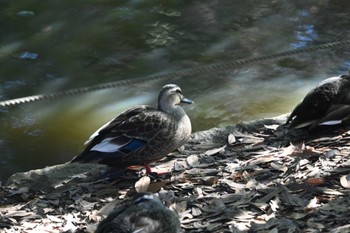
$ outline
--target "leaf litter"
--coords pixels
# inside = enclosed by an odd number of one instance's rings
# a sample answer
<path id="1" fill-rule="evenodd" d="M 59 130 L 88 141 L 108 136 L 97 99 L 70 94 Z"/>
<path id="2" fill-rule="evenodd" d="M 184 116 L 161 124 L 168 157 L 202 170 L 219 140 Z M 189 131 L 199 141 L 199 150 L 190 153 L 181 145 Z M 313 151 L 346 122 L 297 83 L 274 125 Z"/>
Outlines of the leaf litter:
<path id="1" fill-rule="evenodd" d="M 209 140 L 194 136 L 190 142 L 180 149 L 154 165 L 155 170 L 171 171 L 153 179 L 139 172 L 129 171 L 126 176 L 112 181 L 90 176 L 80 176 L 72 177 L 49 191 L 31 187 L 16 183 L 0 186 L 0 232 L 93 232 L 99 222 L 106 217 L 111 210 L 139 192 L 149 191 L 157 193 L 163 203 L 178 214 L 181 221 L 183 232 L 347 232 L 350 228 L 350 189 L 350 131 L 340 134 L 330 134 L 317 137 L 308 135 L 288 133 L 281 121 L 268 119 L 248 124 L 242 123 L 233 127 L 228 127 L 216 132 L 222 140 L 218 140 L 213 137 Z"/>

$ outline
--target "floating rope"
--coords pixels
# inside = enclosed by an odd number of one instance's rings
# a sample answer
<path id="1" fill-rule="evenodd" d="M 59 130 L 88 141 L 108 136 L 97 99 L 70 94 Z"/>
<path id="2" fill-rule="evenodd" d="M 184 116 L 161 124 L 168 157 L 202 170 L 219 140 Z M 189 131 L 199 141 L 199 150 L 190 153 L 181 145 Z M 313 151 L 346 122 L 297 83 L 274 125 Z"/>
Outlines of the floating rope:
<path id="1" fill-rule="evenodd" d="M 161 73 L 132 79 L 128 80 L 123 80 L 112 82 L 91 86 L 73 89 L 65 91 L 48 94 L 35 95 L 31 96 L 13 99 L 4 101 L 0 101 L 0 107 L 15 105 L 43 100 L 55 99 L 67 96 L 75 95 L 104 89 L 112 88 L 145 82 L 153 80 L 166 79 L 172 79 L 170 78 L 189 76 L 202 73 L 215 72 L 231 69 L 235 67 L 262 61 L 264 61 L 304 53 L 311 52 L 345 46 L 350 44 L 350 40 L 346 40 L 344 41 L 334 42 L 303 48 L 296 49 L 264 56 L 253 57 L 235 60 L 227 62 L 210 64 L 193 68 L 190 68 L 172 72 Z"/>

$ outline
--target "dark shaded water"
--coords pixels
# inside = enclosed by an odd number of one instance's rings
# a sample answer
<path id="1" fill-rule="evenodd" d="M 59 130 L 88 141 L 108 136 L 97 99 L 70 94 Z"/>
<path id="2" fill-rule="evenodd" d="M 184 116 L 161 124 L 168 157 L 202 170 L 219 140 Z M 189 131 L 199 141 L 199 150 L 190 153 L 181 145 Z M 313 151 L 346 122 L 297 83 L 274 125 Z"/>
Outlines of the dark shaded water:
<path id="1" fill-rule="evenodd" d="M 350 1 L 252 1 L 213 0 L 209 1 L 145 1 L 141 0 L 125 1 L 79 1 L 53 0 L 49 1 L 0 1 L 0 63 L 0 100 L 44 93 L 48 93 L 124 79 L 130 79 L 160 72 L 171 71 L 218 62 L 276 53 L 287 50 L 349 39 L 350 14 Z M 130 106 L 138 104 L 150 104 L 154 106 L 157 94 L 163 84 L 173 82 L 179 84 L 187 96 L 195 100 L 196 104 L 186 109 L 192 120 L 194 131 L 232 124 L 242 121 L 274 116 L 290 111 L 308 90 L 322 79 L 343 74 L 349 69 L 349 48 L 337 48 L 252 64 L 223 72 L 197 75 L 173 80 L 149 82 L 48 101 L 9 107 L 0 109 L 0 159 L 0 180 L 4 181 L 12 173 L 65 162 L 69 160 L 82 149 L 82 144 L 96 128 Z"/>

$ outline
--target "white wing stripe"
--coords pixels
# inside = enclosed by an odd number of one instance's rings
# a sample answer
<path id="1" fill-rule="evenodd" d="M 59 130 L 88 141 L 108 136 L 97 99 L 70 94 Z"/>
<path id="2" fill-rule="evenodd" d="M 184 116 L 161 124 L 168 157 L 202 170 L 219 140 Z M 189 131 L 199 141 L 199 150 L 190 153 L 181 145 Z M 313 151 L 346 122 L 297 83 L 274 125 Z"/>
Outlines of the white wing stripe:
<path id="1" fill-rule="evenodd" d="M 319 125 L 335 125 L 343 123 L 342 122 L 342 120 L 331 120 L 333 121 L 328 121 L 320 123 Z"/>
<path id="2" fill-rule="evenodd" d="M 118 145 L 114 143 L 111 142 L 111 141 L 116 138 L 106 138 L 101 142 L 90 149 L 90 151 L 95 151 L 107 153 L 110 153 L 118 151 L 118 149 L 125 145 Z"/>

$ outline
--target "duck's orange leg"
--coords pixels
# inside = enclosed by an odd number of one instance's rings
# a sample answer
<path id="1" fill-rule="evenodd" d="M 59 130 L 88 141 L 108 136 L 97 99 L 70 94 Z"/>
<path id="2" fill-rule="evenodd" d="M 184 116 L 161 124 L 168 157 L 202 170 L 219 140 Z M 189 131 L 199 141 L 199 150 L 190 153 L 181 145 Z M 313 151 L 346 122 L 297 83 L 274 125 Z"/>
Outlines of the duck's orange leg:
<path id="1" fill-rule="evenodd" d="M 148 174 L 152 173 L 152 172 L 151 168 L 149 164 L 144 164 L 144 166 L 146 170 L 146 174 Z"/>

